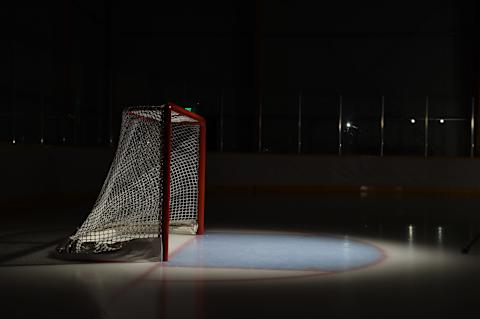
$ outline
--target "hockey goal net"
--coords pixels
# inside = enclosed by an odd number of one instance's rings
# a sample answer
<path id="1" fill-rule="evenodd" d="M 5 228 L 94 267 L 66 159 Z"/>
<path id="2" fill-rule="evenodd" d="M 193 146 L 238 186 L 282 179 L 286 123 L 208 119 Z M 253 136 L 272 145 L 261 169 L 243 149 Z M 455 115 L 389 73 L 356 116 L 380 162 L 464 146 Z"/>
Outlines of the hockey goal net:
<path id="1" fill-rule="evenodd" d="M 119 141 L 115 156 L 101 191 L 91 212 L 76 233 L 68 238 L 57 250 L 58 254 L 89 259 L 114 259 L 118 257 L 128 260 L 168 260 L 168 241 L 169 233 L 200 234 L 204 233 L 204 182 L 205 160 L 205 122 L 203 118 L 176 105 L 170 103 L 162 106 L 132 107 L 123 110 L 122 123 Z"/>

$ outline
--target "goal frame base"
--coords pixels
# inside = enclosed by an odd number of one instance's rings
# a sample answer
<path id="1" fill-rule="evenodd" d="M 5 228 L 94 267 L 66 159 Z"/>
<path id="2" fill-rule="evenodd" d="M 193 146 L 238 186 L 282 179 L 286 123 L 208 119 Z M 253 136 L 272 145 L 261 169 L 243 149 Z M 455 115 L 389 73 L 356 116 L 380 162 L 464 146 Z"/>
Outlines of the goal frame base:
<path id="1" fill-rule="evenodd" d="M 125 242 L 121 249 L 112 252 L 96 253 L 71 253 L 58 249 L 61 247 L 65 247 L 70 239 L 57 246 L 57 248 L 51 253 L 49 257 L 62 260 L 82 262 L 162 262 L 162 237 L 156 237 L 158 238 L 136 239 Z"/>

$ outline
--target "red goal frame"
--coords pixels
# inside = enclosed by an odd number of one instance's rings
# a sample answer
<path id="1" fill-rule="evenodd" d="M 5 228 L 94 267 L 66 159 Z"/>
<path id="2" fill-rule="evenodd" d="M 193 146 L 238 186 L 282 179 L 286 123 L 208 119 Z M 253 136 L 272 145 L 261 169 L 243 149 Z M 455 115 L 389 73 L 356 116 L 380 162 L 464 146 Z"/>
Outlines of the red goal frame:
<path id="1" fill-rule="evenodd" d="M 165 164 L 163 167 L 163 198 L 164 198 L 161 209 L 162 213 L 162 261 L 168 261 L 168 252 L 170 216 L 170 182 L 171 178 L 170 173 L 171 159 L 172 147 L 171 149 L 172 127 L 172 112 L 185 116 L 195 121 L 175 122 L 185 125 L 199 125 L 199 160 L 198 183 L 198 193 L 197 222 L 198 224 L 197 235 L 203 234 L 205 230 L 204 223 L 205 187 L 206 148 L 206 123 L 203 117 L 195 113 L 188 111 L 182 107 L 170 102 L 166 104 L 165 117 L 165 139 L 167 142 L 164 148 L 164 154 Z"/>

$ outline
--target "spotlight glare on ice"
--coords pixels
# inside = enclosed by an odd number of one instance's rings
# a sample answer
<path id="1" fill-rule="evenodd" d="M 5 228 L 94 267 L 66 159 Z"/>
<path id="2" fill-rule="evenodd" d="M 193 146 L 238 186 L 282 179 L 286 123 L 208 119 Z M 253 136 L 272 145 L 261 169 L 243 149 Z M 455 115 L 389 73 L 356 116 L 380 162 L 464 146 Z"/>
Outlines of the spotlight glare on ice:
<path id="1" fill-rule="evenodd" d="M 409 241 L 413 241 L 414 235 L 414 229 L 413 225 L 409 225 L 408 228 L 408 239 Z"/>
<path id="2" fill-rule="evenodd" d="M 442 244 L 443 242 L 443 230 L 442 226 L 439 226 L 437 229 L 437 240 L 439 244 Z"/>

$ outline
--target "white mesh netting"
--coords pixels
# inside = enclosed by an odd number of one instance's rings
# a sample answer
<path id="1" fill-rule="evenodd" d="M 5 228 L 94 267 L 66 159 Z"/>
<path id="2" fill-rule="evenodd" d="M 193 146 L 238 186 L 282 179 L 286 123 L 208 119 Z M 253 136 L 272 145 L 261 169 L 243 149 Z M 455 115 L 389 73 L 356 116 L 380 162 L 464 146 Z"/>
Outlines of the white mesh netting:
<path id="1" fill-rule="evenodd" d="M 161 229 L 163 193 L 162 189 L 163 181 L 163 154 L 166 141 L 164 141 L 164 122 L 165 106 L 157 107 L 142 107 L 126 109 L 123 114 L 120 137 L 115 157 L 101 191 L 91 212 L 81 226 L 68 242 L 64 250 L 71 253 L 102 253 L 121 249 L 124 243 L 141 238 L 157 238 L 161 236 Z M 175 232 L 195 234 L 197 230 L 199 153 L 199 127 L 194 119 L 172 112 L 171 164 L 170 171 L 170 221 L 171 231 Z"/>
<path id="2" fill-rule="evenodd" d="M 198 125 L 172 122 L 172 143 L 171 170 L 170 218 L 170 225 L 173 232 L 182 233 L 196 233 L 198 225 L 197 222 L 198 196 L 199 146 L 199 129 Z M 176 120 L 173 116 L 171 120 Z"/>

